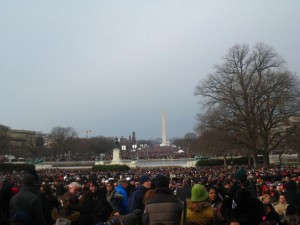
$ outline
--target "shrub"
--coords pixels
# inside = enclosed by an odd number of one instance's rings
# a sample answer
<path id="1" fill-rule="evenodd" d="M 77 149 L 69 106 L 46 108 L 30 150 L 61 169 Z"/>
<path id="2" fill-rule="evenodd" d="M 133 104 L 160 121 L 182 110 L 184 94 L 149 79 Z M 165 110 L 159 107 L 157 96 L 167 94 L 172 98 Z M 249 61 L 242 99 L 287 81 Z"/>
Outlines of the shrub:
<path id="1" fill-rule="evenodd" d="M 224 160 L 222 159 L 209 159 L 207 160 L 201 160 L 197 161 L 196 165 L 197 167 L 204 166 L 224 166 Z M 227 158 L 227 165 L 247 165 L 248 163 L 248 157 L 241 157 L 237 158 Z M 251 163 L 253 163 L 253 161 L 251 158 Z"/>
<path id="2" fill-rule="evenodd" d="M 126 165 L 121 165 L 115 164 L 117 165 L 96 165 L 92 167 L 92 170 L 97 171 L 110 171 L 114 170 L 119 171 L 126 171 L 131 170 L 129 169 L 131 168 Z"/>
<path id="3" fill-rule="evenodd" d="M 5 163 L 0 163 L 0 171 L 31 171 L 35 170 L 35 166 L 31 164 L 21 164 Z"/>

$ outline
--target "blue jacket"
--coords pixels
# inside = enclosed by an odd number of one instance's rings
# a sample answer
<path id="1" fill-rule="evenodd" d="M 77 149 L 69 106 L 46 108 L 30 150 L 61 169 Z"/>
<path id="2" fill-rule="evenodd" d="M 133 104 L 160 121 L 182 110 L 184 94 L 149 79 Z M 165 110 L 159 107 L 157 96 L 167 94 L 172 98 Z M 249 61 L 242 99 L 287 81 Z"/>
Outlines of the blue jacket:
<path id="1" fill-rule="evenodd" d="M 143 199 L 145 194 L 147 190 L 146 188 L 140 185 L 131 195 L 129 199 L 129 213 L 133 212 L 134 210 L 139 209 L 143 212 L 144 208 Z"/>
<path id="2" fill-rule="evenodd" d="M 123 197 L 122 201 L 119 201 L 119 206 L 120 214 L 123 215 L 124 215 L 128 213 L 128 200 L 127 191 L 119 184 L 116 188 L 115 186 L 115 191 L 119 194 L 123 196 Z"/>

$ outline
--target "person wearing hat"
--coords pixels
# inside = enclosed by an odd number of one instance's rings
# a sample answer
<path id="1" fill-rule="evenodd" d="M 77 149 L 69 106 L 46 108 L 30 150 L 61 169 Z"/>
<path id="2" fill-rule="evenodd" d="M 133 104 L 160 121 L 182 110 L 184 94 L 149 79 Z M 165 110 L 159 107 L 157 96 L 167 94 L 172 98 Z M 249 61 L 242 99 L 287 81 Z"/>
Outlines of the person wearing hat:
<path id="1" fill-rule="evenodd" d="M 147 201 L 145 207 L 145 211 L 143 215 L 143 225 L 159 224 L 172 225 L 179 225 L 182 211 L 182 205 L 177 197 L 173 195 L 173 191 L 169 187 L 169 178 L 163 175 L 157 175 L 154 180 L 155 192 L 154 196 Z"/>
<path id="2" fill-rule="evenodd" d="M 184 218 L 184 211 L 181 220 L 181 225 L 183 225 L 185 221 L 189 224 L 190 223 L 194 223 L 200 225 L 213 225 L 217 224 L 217 215 L 214 209 L 213 209 L 208 201 L 209 194 L 203 185 L 199 184 L 197 184 L 192 187 L 191 197 L 192 198 L 187 201 L 186 218 Z"/>
<path id="3" fill-rule="evenodd" d="M 248 180 L 247 175 L 247 174 L 246 170 L 242 167 L 238 170 L 237 170 L 233 177 L 234 178 L 234 182 L 232 188 L 232 192 L 235 193 L 238 189 L 243 188 L 245 188 L 249 190 L 253 198 L 257 197 L 257 189 L 256 185 L 253 181 L 253 179 Z"/>
<path id="4" fill-rule="evenodd" d="M 129 198 L 129 204 L 128 202 L 129 208 L 129 213 L 134 213 L 138 218 L 140 224 L 141 222 L 142 216 L 144 209 L 144 205 L 143 201 L 145 193 L 151 188 L 151 182 L 150 177 L 146 175 L 142 175 L 139 180 L 139 184 L 140 183 L 136 190 L 132 192 L 131 196 Z"/>

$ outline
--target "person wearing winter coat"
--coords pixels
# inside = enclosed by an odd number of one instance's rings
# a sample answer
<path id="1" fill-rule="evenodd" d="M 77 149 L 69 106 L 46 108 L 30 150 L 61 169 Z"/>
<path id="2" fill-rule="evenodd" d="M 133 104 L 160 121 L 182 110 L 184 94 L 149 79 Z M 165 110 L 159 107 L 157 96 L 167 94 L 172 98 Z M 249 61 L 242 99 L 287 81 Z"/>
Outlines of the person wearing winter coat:
<path id="1" fill-rule="evenodd" d="M 56 221 L 62 218 L 65 219 L 66 219 L 71 222 L 72 225 L 77 225 L 79 221 L 80 213 L 78 210 L 79 209 L 75 209 L 72 204 L 72 201 L 74 197 L 72 193 L 68 192 L 67 192 L 61 196 L 60 199 L 61 204 L 58 208 L 54 207 L 51 214 L 53 219 Z"/>
<path id="2" fill-rule="evenodd" d="M 60 207 L 60 203 L 53 194 L 51 187 L 47 184 L 42 184 L 40 188 L 40 192 L 39 196 L 41 199 L 43 207 L 43 210 L 47 225 L 53 225 L 54 221 L 55 222 L 52 217 L 52 210 L 55 208 L 59 209 L 58 208 Z"/>
<path id="3" fill-rule="evenodd" d="M 183 186 L 177 189 L 176 194 L 176 195 L 182 202 L 191 197 L 191 191 L 192 187 L 191 184 L 191 180 L 187 178 L 183 180 L 182 184 Z"/>
<path id="4" fill-rule="evenodd" d="M 117 186 L 115 188 L 116 193 L 122 196 L 123 196 L 123 198 L 122 200 L 118 202 L 118 206 L 119 212 L 121 215 L 124 215 L 128 213 L 128 197 L 127 193 L 128 181 L 125 179 L 123 179 L 119 181 Z"/>
<path id="5" fill-rule="evenodd" d="M 203 185 L 199 184 L 193 186 L 191 194 L 191 198 L 187 202 L 187 207 L 186 212 L 183 212 L 183 215 L 181 219 L 181 225 L 187 224 L 208 225 L 216 225 L 217 223 L 217 216 L 216 212 L 211 205 L 208 200 L 209 193 L 208 193 Z M 186 219 L 184 216 L 186 213 Z"/>
<path id="6" fill-rule="evenodd" d="M 109 203 L 107 201 L 105 193 L 99 186 L 97 182 L 91 182 L 89 185 L 89 190 L 85 191 L 83 194 L 82 198 L 80 200 L 78 207 L 80 214 L 79 224 L 84 225 L 93 225 L 97 223 L 98 222 L 104 222 L 108 220 L 113 210 Z"/>
<path id="7" fill-rule="evenodd" d="M 279 197 L 278 203 L 276 204 L 274 208 L 275 208 L 275 211 L 279 214 L 280 218 L 281 223 L 286 221 L 286 211 L 289 204 L 287 203 L 286 198 L 284 194 L 281 194 Z"/>
<path id="8" fill-rule="evenodd" d="M 235 192 L 233 196 L 226 196 L 224 197 L 221 209 L 222 214 L 227 221 L 231 220 L 232 219 L 237 219 L 239 220 L 241 225 L 257 225 L 261 222 L 263 221 L 263 217 L 265 216 L 265 208 L 263 204 L 258 198 L 254 198 L 251 193 L 247 188 L 242 187 Z"/>
<path id="9" fill-rule="evenodd" d="M 151 181 L 149 177 L 145 175 L 142 175 L 140 178 L 140 184 L 134 192 L 133 190 L 133 192 L 129 198 L 129 202 L 128 204 L 129 208 L 128 212 L 130 213 L 134 211 L 140 211 L 141 215 L 144 210 L 144 205 L 143 201 L 145 193 L 151 188 Z"/>
<path id="10" fill-rule="evenodd" d="M 39 196 L 39 192 L 34 186 L 35 182 L 35 178 L 33 175 L 29 174 L 25 174 L 22 179 L 23 185 L 21 189 L 18 193 L 13 196 L 10 202 L 10 216 L 12 219 L 16 217 L 14 215 L 22 213 L 22 221 L 17 222 L 21 222 L 25 224 L 38 225 L 46 225 L 46 222 L 43 211 L 43 207 L 42 202 Z"/>
<path id="11" fill-rule="evenodd" d="M 161 224 L 168 225 L 179 225 L 181 217 L 182 209 L 182 205 L 177 197 L 173 195 L 173 191 L 169 187 L 169 181 L 167 177 L 162 175 L 157 175 L 154 180 L 155 184 L 155 192 L 154 196 L 147 201 L 145 206 L 145 210 L 143 216 L 143 225 Z"/>
<path id="12" fill-rule="evenodd" d="M 108 181 L 106 185 L 106 198 L 108 202 L 111 206 L 113 210 L 113 216 L 118 216 L 120 215 L 119 202 L 123 200 L 124 196 L 123 196 L 116 192 L 114 186 L 114 182 L 110 181 Z"/>

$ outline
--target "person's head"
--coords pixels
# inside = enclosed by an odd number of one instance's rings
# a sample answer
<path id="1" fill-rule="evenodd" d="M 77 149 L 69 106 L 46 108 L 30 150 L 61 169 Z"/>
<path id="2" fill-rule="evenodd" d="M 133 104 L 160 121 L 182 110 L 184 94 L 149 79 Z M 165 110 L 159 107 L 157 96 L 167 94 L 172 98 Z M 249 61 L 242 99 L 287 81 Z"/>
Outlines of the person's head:
<path id="1" fill-rule="evenodd" d="M 159 174 L 159 175 L 156 176 L 154 180 L 155 189 L 156 188 L 169 188 L 169 182 L 170 184 L 168 177 Z"/>
<path id="2" fill-rule="evenodd" d="M 239 221 L 240 220 L 234 219 L 233 219 L 229 221 L 228 225 L 241 225 Z"/>
<path id="3" fill-rule="evenodd" d="M 182 185 L 183 186 L 191 186 L 191 179 L 187 178 L 185 178 L 184 180 L 183 178 Z"/>
<path id="4" fill-rule="evenodd" d="M 191 196 L 191 201 L 194 202 L 200 202 L 205 201 L 207 200 L 209 195 L 204 186 L 199 184 L 197 184 L 192 187 Z"/>
<path id="5" fill-rule="evenodd" d="M 280 192 L 283 191 L 283 184 L 282 183 L 278 183 L 276 186 L 276 191 Z"/>
<path id="6" fill-rule="evenodd" d="M 208 190 L 209 196 L 209 200 L 213 202 L 214 201 L 217 199 L 217 192 L 216 188 L 213 187 L 209 188 L 209 192 Z"/>
<path id="7" fill-rule="evenodd" d="M 33 187 L 35 183 L 35 177 L 31 174 L 28 173 L 24 174 L 22 181 L 22 184 L 25 186 L 29 186 Z"/>
<path id="8" fill-rule="evenodd" d="M 269 194 L 266 194 L 262 196 L 262 202 L 265 204 L 269 204 L 270 203 L 270 199 L 271 199 Z"/>
<path id="9" fill-rule="evenodd" d="M 52 196 L 53 195 L 53 191 L 50 185 L 48 184 L 42 184 L 40 188 L 40 191 L 44 193 L 49 196 L 49 195 Z"/>
<path id="10" fill-rule="evenodd" d="M 265 194 L 269 194 L 270 192 L 269 186 L 265 185 L 263 185 L 262 188 L 262 194 L 264 195 Z"/>
<path id="11" fill-rule="evenodd" d="M 64 208 L 68 208 L 71 204 L 71 202 L 73 198 L 73 194 L 69 192 L 67 192 L 63 194 L 60 199 L 61 204 Z"/>
<path id="12" fill-rule="evenodd" d="M 120 180 L 119 181 L 119 185 L 120 185 L 125 189 L 127 189 L 128 185 L 128 181 L 126 179 L 122 179 Z"/>
<path id="13" fill-rule="evenodd" d="M 106 185 L 106 189 L 109 193 L 110 192 L 114 190 L 114 182 L 112 181 L 108 181 Z"/>
<path id="14" fill-rule="evenodd" d="M 79 183 L 75 182 L 71 182 L 68 186 L 69 192 L 71 192 L 73 194 L 77 194 L 77 193 L 80 188 L 81 187 Z"/>
<path id="15" fill-rule="evenodd" d="M 280 194 L 279 197 L 279 203 L 284 204 L 286 203 L 286 198 L 284 194 Z"/>
<path id="16" fill-rule="evenodd" d="M 247 181 L 247 177 L 246 172 L 244 168 L 240 168 L 234 175 L 233 178 L 242 183 L 245 183 Z"/>
<path id="17" fill-rule="evenodd" d="M 130 179 L 130 181 L 129 182 L 132 187 L 136 186 L 135 185 L 135 180 L 134 179 Z"/>
<path id="18" fill-rule="evenodd" d="M 234 182 L 230 179 L 225 179 L 223 182 L 223 187 L 226 189 L 230 189 L 232 187 L 233 183 Z"/>
<path id="19" fill-rule="evenodd" d="M 96 192 L 99 186 L 97 182 L 94 181 L 90 183 L 89 186 L 90 191 L 94 193 Z"/>
<path id="20" fill-rule="evenodd" d="M 151 187 L 151 181 L 149 176 L 143 175 L 142 175 L 139 180 L 141 185 L 147 189 L 150 189 Z"/>

